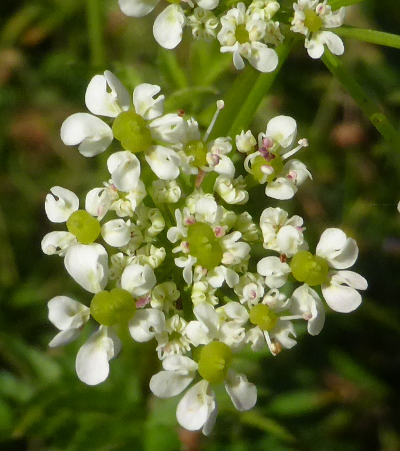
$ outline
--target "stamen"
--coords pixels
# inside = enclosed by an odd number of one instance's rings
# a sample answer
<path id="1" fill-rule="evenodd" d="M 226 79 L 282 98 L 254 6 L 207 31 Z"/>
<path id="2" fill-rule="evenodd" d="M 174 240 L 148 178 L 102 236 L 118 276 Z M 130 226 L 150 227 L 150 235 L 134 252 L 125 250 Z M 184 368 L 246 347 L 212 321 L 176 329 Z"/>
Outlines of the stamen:
<path id="1" fill-rule="evenodd" d="M 216 103 L 217 109 L 205 134 L 203 138 L 203 140 L 205 143 L 208 139 L 211 133 L 217 119 L 220 111 L 224 108 L 224 101 L 222 100 L 218 100 Z"/>
<path id="2" fill-rule="evenodd" d="M 305 319 L 303 316 L 304 315 L 290 315 L 286 316 L 280 316 L 279 320 L 291 321 L 289 320 Z"/>
<path id="3" fill-rule="evenodd" d="M 290 157 L 296 153 L 301 149 L 304 147 L 308 147 L 309 144 L 307 139 L 305 138 L 303 138 L 298 141 L 298 146 L 284 154 L 282 156 L 283 159 L 286 159 Z"/>

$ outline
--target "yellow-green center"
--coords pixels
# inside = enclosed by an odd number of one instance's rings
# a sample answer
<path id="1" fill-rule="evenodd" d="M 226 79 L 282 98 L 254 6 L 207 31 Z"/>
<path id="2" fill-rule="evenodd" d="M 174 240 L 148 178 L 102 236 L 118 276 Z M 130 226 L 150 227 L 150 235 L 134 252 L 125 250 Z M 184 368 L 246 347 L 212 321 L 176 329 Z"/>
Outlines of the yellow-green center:
<path id="1" fill-rule="evenodd" d="M 312 255 L 309 251 L 301 251 L 295 254 L 290 263 L 291 270 L 294 278 L 300 282 L 304 282 L 311 286 L 319 285 L 325 282 L 327 278 L 329 269 L 327 261 L 321 257 Z"/>
<path id="2" fill-rule="evenodd" d="M 218 239 L 213 230 L 207 223 L 198 222 L 189 226 L 188 230 L 187 239 L 189 246 L 189 250 L 191 255 L 197 258 L 197 263 L 209 270 L 219 265 L 222 259 L 223 252 Z"/>
<path id="3" fill-rule="evenodd" d="M 203 378 L 211 383 L 220 383 L 224 381 L 232 359 L 232 352 L 228 345 L 221 342 L 212 342 L 202 348 L 200 352 L 200 357 L 198 363 L 198 372 Z"/>
<path id="4" fill-rule="evenodd" d="M 90 306 L 90 312 L 93 318 L 99 323 L 106 326 L 111 326 L 115 324 L 127 322 L 132 318 L 136 310 L 135 300 L 129 292 L 123 289 L 116 288 L 110 291 L 102 291 L 96 294 L 92 299 Z"/>
<path id="5" fill-rule="evenodd" d="M 94 242 L 100 234 L 101 228 L 99 221 L 84 210 L 77 210 L 69 217 L 66 224 L 69 232 L 76 236 L 78 241 L 83 244 L 90 244 Z"/>
<path id="6" fill-rule="evenodd" d="M 269 331 L 273 329 L 277 324 L 278 318 L 277 314 L 270 309 L 267 305 L 263 304 L 258 304 L 251 308 L 249 318 L 251 323 L 259 327 L 265 331 Z"/>
<path id="7" fill-rule="evenodd" d="M 202 141 L 190 141 L 185 147 L 185 152 L 188 156 L 192 156 L 195 158 L 192 162 L 192 164 L 196 167 L 201 167 L 206 165 L 207 163 L 206 157 L 207 151 L 206 147 Z"/>
<path id="8" fill-rule="evenodd" d="M 311 33 L 317 32 L 320 30 L 323 25 L 323 22 L 321 18 L 314 10 L 310 9 L 306 9 L 304 12 L 305 16 L 305 19 L 304 24 L 308 29 Z"/>
<path id="9" fill-rule="evenodd" d="M 273 172 L 267 176 L 267 182 L 269 182 L 276 178 L 277 174 L 282 171 L 284 164 L 282 159 L 280 155 L 274 153 L 274 157 L 268 162 L 263 156 L 259 155 L 252 161 L 251 167 L 252 173 L 255 179 L 261 184 L 265 178 L 266 174 L 260 169 L 264 166 L 268 166 L 272 168 Z"/>
<path id="10" fill-rule="evenodd" d="M 244 24 L 239 24 L 236 28 L 235 33 L 235 37 L 237 41 L 241 44 L 245 43 L 250 41 L 249 34 Z"/>
<path id="11" fill-rule="evenodd" d="M 135 153 L 147 150 L 151 146 L 152 142 L 151 132 L 145 120 L 139 115 L 133 111 L 126 111 L 119 114 L 113 123 L 112 130 L 115 138 L 119 140 L 124 149 Z"/>

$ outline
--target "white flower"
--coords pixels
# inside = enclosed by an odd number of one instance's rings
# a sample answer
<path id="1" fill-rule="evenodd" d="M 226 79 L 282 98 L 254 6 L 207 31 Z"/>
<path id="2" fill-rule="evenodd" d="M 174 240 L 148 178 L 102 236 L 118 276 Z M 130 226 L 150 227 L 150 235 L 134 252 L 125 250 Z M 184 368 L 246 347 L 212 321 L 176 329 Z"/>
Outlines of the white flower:
<path id="1" fill-rule="evenodd" d="M 105 242 L 111 246 L 116 247 L 120 247 L 124 246 L 128 244 L 131 238 L 131 226 L 130 221 L 126 221 L 126 222 L 122 219 L 114 219 L 109 221 L 102 225 L 101 232 L 103 238 Z"/>
<path id="2" fill-rule="evenodd" d="M 111 175 L 112 182 L 117 189 L 126 192 L 134 190 L 138 185 L 140 174 L 140 163 L 137 157 L 132 153 L 128 151 L 121 151 L 111 154 L 107 161 L 107 167 Z"/>
<path id="3" fill-rule="evenodd" d="M 179 155 L 173 150 L 169 148 L 159 145 L 155 145 L 146 153 L 145 157 L 147 162 L 153 171 L 160 179 L 165 180 L 170 180 L 175 179 L 179 176 L 180 159 Z"/>
<path id="4" fill-rule="evenodd" d="M 99 221 L 105 216 L 111 207 L 114 201 L 118 200 L 118 194 L 116 189 L 112 186 L 107 185 L 103 187 L 94 188 L 87 193 L 85 201 L 85 208 L 92 216 L 97 217 Z"/>
<path id="5" fill-rule="evenodd" d="M 265 21 L 255 14 L 252 15 L 246 12 L 246 7 L 244 3 L 238 3 L 236 8 L 232 8 L 224 15 L 220 19 L 222 27 L 217 36 L 221 46 L 221 53 L 229 52 L 233 53 L 233 63 L 238 70 L 245 68 L 243 58 L 246 58 L 253 67 L 262 72 L 270 72 L 274 71 L 278 63 L 278 57 L 275 51 L 262 42 L 266 34 L 266 25 Z"/>
<path id="6" fill-rule="evenodd" d="M 288 275 L 291 271 L 288 264 L 281 261 L 278 257 L 274 256 L 268 256 L 270 257 L 265 257 L 258 262 L 257 267 L 257 271 L 260 275 L 265 276 L 265 283 L 268 287 L 273 288 L 280 288 L 286 283 Z"/>
<path id="7" fill-rule="evenodd" d="M 154 200 L 160 203 L 176 203 L 180 198 L 182 192 L 180 187 L 175 180 L 156 180 L 152 182 L 152 187 Z"/>
<path id="8" fill-rule="evenodd" d="M 211 431 L 216 419 L 217 412 L 217 408 L 214 391 L 212 390 L 209 382 L 205 380 L 200 380 L 187 391 L 178 404 L 177 409 L 177 419 L 180 425 L 185 428 L 193 431 L 202 429 L 203 434 L 208 435 Z M 163 398 L 167 398 L 175 396 L 183 392 L 195 378 L 197 369 L 197 363 L 188 357 L 184 356 L 167 356 L 162 363 L 164 369 L 152 377 L 150 381 L 150 390 L 158 397 Z M 246 377 L 240 374 L 236 374 L 233 370 L 229 370 L 224 382 L 226 390 L 236 408 L 241 411 L 250 409 L 255 405 L 257 398 L 257 393 L 255 385 L 248 382 Z"/>
<path id="9" fill-rule="evenodd" d="M 61 129 L 61 138 L 65 145 L 79 145 L 78 149 L 85 157 L 92 157 L 106 150 L 111 143 L 113 138 L 113 134 L 111 128 L 103 121 L 93 115 L 99 115 L 114 118 L 123 111 L 129 110 L 130 100 L 128 92 L 114 74 L 109 71 L 105 71 L 103 75 L 95 75 L 89 83 L 85 96 L 85 102 L 89 111 L 94 114 L 82 113 L 77 113 L 70 116 L 63 122 Z"/>
<path id="10" fill-rule="evenodd" d="M 77 196 L 71 191 L 67 189 L 63 188 L 59 186 L 55 186 L 50 189 L 50 193 L 46 195 L 45 204 L 45 208 L 46 214 L 49 220 L 53 222 L 58 223 L 66 222 L 71 214 L 76 211 L 79 207 L 79 200 Z"/>
<path id="11" fill-rule="evenodd" d="M 96 385 L 102 382 L 108 377 L 109 371 L 109 361 L 119 353 L 121 345 L 120 341 L 110 327 L 100 326 L 89 338 L 84 345 L 80 348 L 76 357 L 76 371 L 79 379 L 83 382 L 89 385 Z"/>
<path id="12" fill-rule="evenodd" d="M 173 49 L 180 43 L 185 22 L 185 15 L 181 6 L 177 4 L 172 4 L 168 6 L 159 14 L 154 23 L 153 30 L 154 37 L 158 44 L 167 49 Z"/>
<path id="13" fill-rule="evenodd" d="M 130 292 L 134 297 L 138 297 L 148 294 L 153 287 L 156 283 L 156 278 L 152 269 L 149 265 L 143 265 L 133 263 L 125 267 L 121 277 L 121 287 L 126 290 Z"/>
<path id="14" fill-rule="evenodd" d="M 145 342 L 149 341 L 153 338 L 165 331 L 165 316 L 163 312 L 157 309 L 145 308 L 136 311 L 134 317 L 130 320 L 129 325 L 129 331 L 133 339 L 138 342 Z"/>
<path id="15" fill-rule="evenodd" d="M 226 203 L 234 205 L 240 205 L 245 203 L 248 201 L 249 195 L 247 191 L 245 190 L 246 186 L 245 179 L 244 181 L 243 176 L 233 179 L 227 176 L 222 175 L 217 177 L 216 182 L 215 180 L 214 190 Z"/>
<path id="16" fill-rule="evenodd" d="M 249 244 L 241 241 L 239 241 L 241 237 L 241 232 L 235 231 L 231 233 L 222 237 L 220 241 L 223 252 L 222 263 L 225 265 L 235 265 L 239 264 L 246 259 L 249 254 L 251 249 Z"/>
<path id="17" fill-rule="evenodd" d="M 256 139 L 255 138 L 250 130 L 246 131 L 246 132 L 242 131 L 240 135 L 236 135 L 236 146 L 238 151 L 242 153 L 249 153 L 253 152 L 257 143 Z"/>
<path id="18" fill-rule="evenodd" d="M 330 271 L 328 280 L 321 286 L 322 293 L 329 306 L 334 310 L 338 312 L 347 313 L 356 309 L 361 303 L 362 299 L 357 290 L 365 290 L 368 286 L 367 282 L 360 274 L 350 271 L 343 271 L 355 263 L 358 256 L 358 247 L 354 239 L 348 238 L 342 230 L 335 228 L 328 228 L 322 234 L 316 249 L 316 255 L 325 259 L 333 270 Z"/>
<path id="19" fill-rule="evenodd" d="M 211 11 L 198 7 L 196 7 L 193 12 L 193 14 L 187 17 L 188 23 L 191 27 L 193 36 L 196 39 L 205 39 L 216 38 L 217 34 L 217 30 L 219 23 L 217 18 Z"/>
<path id="20" fill-rule="evenodd" d="M 345 13 L 345 8 L 341 8 L 333 12 L 330 5 L 326 1 L 322 2 L 319 0 L 298 0 L 298 2 L 293 4 L 294 12 L 294 17 L 291 23 L 291 30 L 305 35 L 305 46 L 310 57 L 316 59 L 320 58 L 324 52 L 324 46 L 325 44 L 334 55 L 341 55 L 344 53 L 344 46 L 341 38 L 332 32 L 324 30 L 338 27 L 343 24 Z"/>
<path id="21" fill-rule="evenodd" d="M 163 333 L 155 335 L 158 343 L 156 349 L 159 359 L 162 360 L 170 355 L 179 354 L 183 354 L 191 350 L 190 343 L 186 331 L 187 323 L 178 313 L 165 321 L 165 329 Z"/>
<path id="22" fill-rule="evenodd" d="M 42 252 L 48 255 L 52 255 L 56 254 L 60 256 L 64 256 L 66 252 L 69 247 L 78 243 L 76 237 L 72 233 L 64 231 L 54 231 L 49 233 L 44 236 L 41 243 Z"/>
<path id="23" fill-rule="evenodd" d="M 232 161 L 228 156 L 232 149 L 232 146 L 229 138 L 218 138 L 208 143 L 208 151 L 206 155 L 206 159 L 209 165 L 214 171 L 231 179 L 234 177 L 235 169 L 234 165 Z"/>
<path id="24" fill-rule="evenodd" d="M 262 211 L 260 218 L 260 226 L 263 234 L 264 248 L 274 250 L 287 256 L 292 256 L 305 246 L 303 234 L 303 219 L 299 216 L 295 215 L 288 219 L 288 214 L 284 209 L 269 207 Z"/>
<path id="25" fill-rule="evenodd" d="M 197 260 L 198 259 L 190 255 L 188 255 L 184 257 L 178 257 L 174 259 L 175 265 L 183 269 L 183 277 L 185 281 L 188 285 L 191 285 L 193 280 L 193 274 L 192 269 Z"/>
<path id="26" fill-rule="evenodd" d="M 90 314 L 90 309 L 84 305 L 66 296 L 57 296 L 48 301 L 48 315 L 50 322 L 61 331 L 50 341 L 49 346 L 51 347 L 55 347 L 67 344 L 77 338 L 83 325 L 89 320 Z"/>
<path id="27" fill-rule="evenodd" d="M 95 243 L 87 245 L 79 244 L 71 246 L 67 249 L 64 259 L 64 264 L 67 271 L 74 280 L 86 290 L 92 293 L 96 293 L 104 289 L 108 280 L 108 256 L 106 251 L 102 245 Z"/>
<path id="28" fill-rule="evenodd" d="M 240 303 L 244 304 L 248 304 L 248 306 L 259 303 L 264 294 L 264 285 L 262 277 L 257 274 L 248 272 L 240 277 L 238 284 L 235 285 L 234 290 L 239 299 Z"/>
<path id="29" fill-rule="evenodd" d="M 321 331 L 324 325 L 325 319 L 325 313 L 323 305 L 316 291 L 311 288 L 306 284 L 303 284 L 294 291 L 290 299 L 290 310 L 294 315 L 298 315 L 307 321 L 307 328 L 310 335 L 318 335 Z"/>

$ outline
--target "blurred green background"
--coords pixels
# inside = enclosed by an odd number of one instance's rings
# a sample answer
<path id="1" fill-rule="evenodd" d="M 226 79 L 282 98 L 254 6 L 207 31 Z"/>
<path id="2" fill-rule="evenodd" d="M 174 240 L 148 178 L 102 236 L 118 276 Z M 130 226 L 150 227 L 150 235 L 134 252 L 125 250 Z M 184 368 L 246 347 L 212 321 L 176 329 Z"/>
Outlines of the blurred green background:
<path id="1" fill-rule="evenodd" d="M 256 409 L 242 415 L 235 411 L 225 394 L 218 394 L 220 413 L 213 434 L 208 438 L 178 429 L 175 418 L 176 400 L 158 401 L 149 393 L 148 378 L 158 369 L 151 344 L 137 346 L 127 337 L 120 357 L 112 362 L 110 378 L 98 387 L 87 387 L 75 377 L 74 357 L 85 336 L 64 348 L 49 350 L 46 345 L 57 331 L 47 320 L 47 301 L 55 295 L 69 294 L 86 303 L 89 296 L 68 278 L 61 258 L 43 256 L 39 245 L 44 234 L 55 229 L 44 215 L 44 198 L 51 185 L 62 185 L 83 196 L 87 190 L 106 179 L 105 156 L 87 160 L 73 148 L 64 147 L 59 138 L 60 124 L 71 112 L 85 111 L 84 92 L 91 76 L 111 68 L 131 90 L 141 81 L 160 84 L 167 97 L 167 110 L 183 109 L 195 115 L 206 127 L 217 99 L 223 97 L 236 75 L 229 55 L 220 55 L 215 43 L 193 43 L 189 35 L 175 53 L 159 49 L 152 36 L 153 14 L 141 20 L 122 16 L 115 0 L 37 0 L 23 3 L 3 0 L 0 5 L 0 288 L 1 302 L 0 329 L 0 450 L 144 450 L 148 451 L 199 450 L 344 450 L 400 450 L 399 342 L 400 334 L 400 215 L 395 208 L 400 197 L 400 150 L 384 142 L 348 96 L 320 62 L 310 60 L 302 46 L 296 47 L 255 117 L 252 131 L 259 133 L 274 114 L 288 114 L 297 118 L 301 135 L 310 139 L 310 147 L 301 154 L 315 178 L 304 186 L 287 209 L 304 217 L 312 246 L 326 226 L 341 227 L 359 241 L 360 257 L 355 269 L 367 278 L 370 285 L 361 307 L 349 316 L 329 312 L 325 328 L 319 337 L 309 337 L 300 330 L 299 345 L 273 359 L 268 353 L 243 353 L 237 362 L 260 389 Z M 345 39 L 346 51 L 342 59 L 372 96 L 378 98 L 398 128 L 400 116 L 400 52 Z M 392 0 L 368 1 L 348 12 L 346 23 L 395 33 L 400 31 L 400 3 Z M 99 5 L 101 42 L 94 40 L 96 25 L 88 27 L 88 10 Z"/>

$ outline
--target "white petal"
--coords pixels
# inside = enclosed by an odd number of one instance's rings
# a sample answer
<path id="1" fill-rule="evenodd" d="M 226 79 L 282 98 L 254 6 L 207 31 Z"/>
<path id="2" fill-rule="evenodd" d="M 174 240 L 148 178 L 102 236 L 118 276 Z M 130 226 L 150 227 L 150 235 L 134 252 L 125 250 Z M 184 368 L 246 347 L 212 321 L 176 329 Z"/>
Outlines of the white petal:
<path id="1" fill-rule="evenodd" d="M 182 374 L 187 374 L 191 373 L 192 374 L 197 370 L 198 366 L 196 362 L 190 358 L 186 356 L 178 355 L 169 355 L 162 361 L 162 365 L 165 370 L 172 371 L 178 371 Z"/>
<path id="2" fill-rule="evenodd" d="M 351 312 L 358 308 L 362 301 L 362 298 L 356 289 L 363 290 L 367 288 L 367 281 L 360 275 L 351 271 L 340 271 L 338 272 L 333 272 L 330 281 L 330 283 L 322 285 L 322 293 L 329 307 L 338 312 L 345 313 Z"/>
<path id="3" fill-rule="evenodd" d="M 325 258 L 332 267 L 336 269 L 343 269 L 351 267 L 357 259 L 358 255 L 358 247 L 354 239 L 348 238 L 342 230 L 335 228 L 327 228 L 322 234 L 316 249 L 316 254 L 321 257 Z"/>
<path id="4" fill-rule="evenodd" d="M 274 181 L 267 184 L 265 190 L 265 194 L 269 197 L 280 200 L 287 200 L 293 197 L 297 190 L 296 186 L 284 177 L 279 177 Z"/>
<path id="5" fill-rule="evenodd" d="M 236 373 L 232 370 L 229 370 L 227 379 L 225 382 L 225 388 L 233 403 L 236 409 L 240 411 L 245 411 L 253 408 L 256 403 L 257 399 L 257 390 L 256 386 L 252 383 L 248 382 L 246 375 Z"/>
<path id="6" fill-rule="evenodd" d="M 281 147 L 286 148 L 292 145 L 295 139 L 297 132 L 297 125 L 296 120 L 289 116 L 280 115 L 273 118 L 268 122 L 266 132 L 266 136 L 271 138 L 278 143 Z"/>
<path id="7" fill-rule="evenodd" d="M 55 186 L 50 189 L 51 195 L 50 193 L 46 195 L 45 204 L 45 209 L 48 219 L 53 222 L 59 223 L 66 222 L 71 214 L 79 208 L 79 200 L 75 193 L 67 189 L 63 188 L 59 186 Z"/>
<path id="8" fill-rule="evenodd" d="M 201 380 L 187 391 L 178 404 L 176 414 L 179 424 L 187 430 L 193 431 L 201 429 L 205 424 L 216 408 L 215 396 L 214 392 L 210 389 L 209 383 L 205 380 Z"/>
<path id="9" fill-rule="evenodd" d="M 260 42 L 256 41 L 251 43 L 251 53 L 248 59 L 251 65 L 261 72 L 266 73 L 271 72 L 275 70 L 278 64 L 278 56 L 275 50 L 271 49 L 266 45 Z"/>
<path id="10" fill-rule="evenodd" d="M 150 389 L 153 393 L 155 395 L 160 398 L 167 398 L 175 396 L 182 392 L 192 381 L 194 377 L 193 375 L 181 374 L 177 371 L 160 371 L 160 372 L 152 376 L 150 380 Z"/>
<path id="11" fill-rule="evenodd" d="M 68 272 L 73 279 L 86 290 L 92 293 L 96 293 L 104 289 L 108 280 L 108 256 L 103 246 L 94 242 L 93 244 L 87 245 L 79 244 L 69 247 L 64 258 L 64 264 Z"/>
<path id="12" fill-rule="evenodd" d="M 173 150 L 163 146 L 157 145 L 152 147 L 150 151 L 146 153 L 145 158 L 147 162 L 153 171 L 160 179 L 165 180 L 169 180 L 176 179 L 179 175 L 180 158 L 177 153 Z"/>
<path id="13" fill-rule="evenodd" d="M 233 52 L 233 63 L 236 69 L 238 70 L 242 70 L 245 66 L 244 60 L 240 54 L 239 50 L 237 50 Z M 221 47 L 221 51 L 222 53 L 222 49 Z"/>
<path id="14" fill-rule="evenodd" d="M 108 377 L 109 371 L 109 360 L 115 356 L 120 345 L 118 339 L 108 328 L 101 326 L 97 331 L 92 334 L 84 345 L 80 348 L 76 357 L 76 371 L 80 380 L 89 385 L 96 385 L 102 382 Z"/>
<path id="15" fill-rule="evenodd" d="M 137 86 L 134 90 L 133 95 L 133 102 L 136 113 L 145 118 L 143 119 L 150 120 L 154 119 L 162 114 L 163 110 L 163 106 L 165 95 L 160 95 L 155 97 L 161 90 L 160 86 L 146 83 L 142 83 Z"/>
<path id="16" fill-rule="evenodd" d="M 164 331 L 165 327 L 165 317 L 163 312 L 159 310 L 150 308 L 148 309 L 137 310 L 134 316 L 129 323 L 129 331 L 133 339 L 138 342 L 146 342 L 152 339 L 155 335 L 159 334 Z"/>
<path id="17" fill-rule="evenodd" d="M 212 338 L 216 337 L 218 331 L 219 325 L 219 319 L 218 315 L 213 307 L 209 303 L 203 302 L 194 307 L 193 311 L 197 319 L 202 322 L 209 332 L 209 336 Z"/>
<path id="18" fill-rule="evenodd" d="M 205 345 L 212 341 L 212 337 L 209 336 L 209 331 L 202 322 L 198 321 L 190 321 L 185 328 L 185 335 L 192 344 L 196 347 L 200 345 Z"/>
<path id="19" fill-rule="evenodd" d="M 271 332 L 275 338 L 285 349 L 290 349 L 298 343 L 295 339 L 296 335 L 293 323 L 289 321 L 278 320 L 276 327 Z M 274 354 L 274 351 L 270 348 L 271 353 Z"/>
<path id="20" fill-rule="evenodd" d="M 321 331 L 324 325 L 325 319 L 325 310 L 317 292 L 311 288 L 305 283 L 294 291 L 291 297 L 290 304 L 290 309 L 293 314 L 298 315 L 303 315 L 308 322 L 307 327 L 310 335 L 318 335 Z"/>
<path id="21" fill-rule="evenodd" d="M 286 283 L 287 277 L 291 270 L 288 264 L 281 262 L 279 258 L 274 256 L 269 256 L 271 257 L 266 257 L 260 260 L 257 265 L 257 272 L 261 275 L 265 276 L 265 284 L 271 288 L 279 288 Z"/>
<path id="22" fill-rule="evenodd" d="M 223 307 L 224 311 L 229 318 L 236 321 L 240 324 L 245 324 L 243 323 L 247 322 L 249 316 L 246 308 L 239 303 L 235 302 L 231 301 L 233 302 L 229 302 Z"/>
<path id="23" fill-rule="evenodd" d="M 90 112 L 96 115 L 100 115 L 110 117 L 116 117 L 123 111 L 128 110 L 130 105 L 130 97 L 129 93 L 116 76 L 111 71 L 105 71 L 103 75 L 95 75 L 90 81 L 85 94 L 85 103 Z"/>
<path id="24" fill-rule="evenodd" d="M 55 336 L 53 338 L 49 343 L 48 346 L 52 348 L 56 347 L 63 346 L 75 340 L 79 335 L 81 331 L 81 329 L 75 328 L 71 328 L 73 329 L 63 330 L 61 331 Z"/>
<path id="25" fill-rule="evenodd" d="M 214 171 L 229 178 L 233 178 L 235 173 L 235 167 L 232 161 L 229 157 L 225 155 L 221 155 L 220 157 L 219 155 L 219 161 L 217 165 L 213 167 Z"/>
<path id="26" fill-rule="evenodd" d="M 182 38 L 182 32 L 185 21 L 185 16 L 181 7 L 175 4 L 172 4 L 168 6 L 159 14 L 154 23 L 153 32 L 155 40 L 163 47 L 167 49 L 173 49 L 179 44 Z"/>
<path id="27" fill-rule="evenodd" d="M 218 6 L 219 2 L 219 0 L 197 0 L 197 3 L 199 7 L 204 9 L 207 10 L 212 10 Z"/>
<path id="28" fill-rule="evenodd" d="M 123 13 L 128 16 L 135 17 L 142 17 L 150 13 L 159 2 L 159 0 L 118 0 L 120 8 Z"/>
<path id="29" fill-rule="evenodd" d="M 102 187 L 100 188 L 94 188 L 87 193 L 85 201 L 85 210 L 93 216 L 97 217 L 100 222 L 104 217 L 110 208 L 114 200 L 118 199 L 118 195 L 114 189 L 110 187 Z"/>
<path id="30" fill-rule="evenodd" d="M 111 246 L 116 247 L 121 247 L 127 245 L 130 240 L 131 236 L 130 231 L 130 225 L 122 219 L 115 219 L 107 222 L 102 226 L 101 231 L 102 236 L 105 242 Z"/>
<path id="31" fill-rule="evenodd" d="M 152 138 L 157 141 L 162 141 L 166 143 L 175 144 L 181 143 L 185 141 L 185 137 L 187 130 L 187 125 L 186 120 L 182 117 L 174 113 L 170 113 L 162 116 L 155 119 L 149 124 L 151 132 Z"/>
<path id="32" fill-rule="evenodd" d="M 90 309 L 84 305 L 67 296 L 57 296 L 48 301 L 48 311 L 49 309 L 48 317 L 51 323 L 55 325 L 60 330 L 65 330 L 73 328 L 79 328 L 87 322 L 90 316 Z"/>
<path id="33" fill-rule="evenodd" d="M 135 189 L 138 183 L 140 175 L 140 163 L 137 157 L 132 153 L 128 151 L 120 151 L 112 154 L 107 161 L 107 166 L 112 178 L 112 181 L 116 188 L 122 191 L 127 192 Z"/>
<path id="34" fill-rule="evenodd" d="M 317 38 L 313 37 L 312 39 L 308 40 L 305 41 L 305 46 L 310 57 L 314 59 L 318 59 L 321 58 L 324 52 L 324 47 L 323 43 L 318 40 Z"/>
<path id="35" fill-rule="evenodd" d="M 319 33 L 319 35 L 318 40 L 324 44 L 326 44 L 328 48 L 333 54 L 338 55 L 342 55 L 344 52 L 344 45 L 342 40 L 340 37 L 333 33 L 328 31 L 323 31 Z"/>
<path id="36" fill-rule="evenodd" d="M 49 233 L 44 236 L 41 242 L 41 247 L 43 252 L 47 255 L 52 255 L 57 254 L 61 256 L 64 256 L 67 249 L 72 245 L 77 244 L 77 240 L 75 236 L 69 232 L 63 231 L 54 231 Z"/>
<path id="37" fill-rule="evenodd" d="M 153 288 L 156 283 L 156 278 L 154 274 L 153 269 L 147 264 L 143 265 L 132 263 L 130 265 L 126 266 L 121 276 L 121 287 L 126 290 L 130 292 L 134 297 L 139 297 L 144 295 L 148 293 Z"/>
<path id="38" fill-rule="evenodd" d="M 93 115 L 86 113 L 77 113 L 68 117 L 63 123 L 61 127 L 61 139 L 65 145 L 79 145 L 78 149 L 81 154 L 87 157 L 92 157 L 105 151 L 109 146 L 113 139 L 113 134 L 111 129 L 105 122 Z"/>

